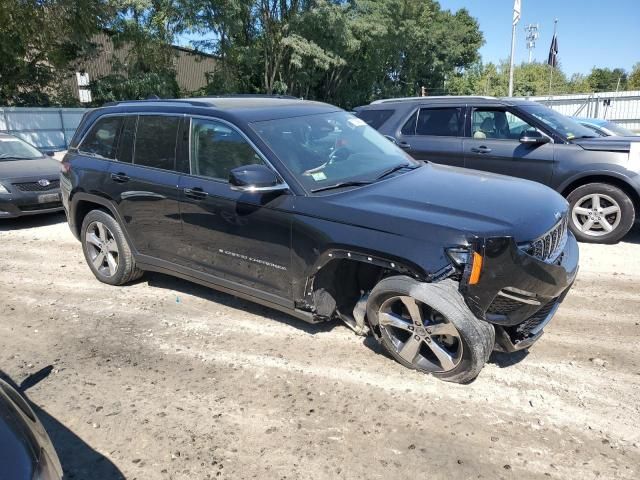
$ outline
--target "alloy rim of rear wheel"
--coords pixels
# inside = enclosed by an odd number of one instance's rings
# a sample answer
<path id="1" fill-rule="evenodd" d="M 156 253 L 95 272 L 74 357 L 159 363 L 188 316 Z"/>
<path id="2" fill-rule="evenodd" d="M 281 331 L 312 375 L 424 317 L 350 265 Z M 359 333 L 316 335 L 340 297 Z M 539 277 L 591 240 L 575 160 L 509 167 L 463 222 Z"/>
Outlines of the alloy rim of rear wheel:
<path id="1" fill-rule="evenodd" d="M 111 277 L 115 275 L 118 269 L 119 261 L 119 251 L 117 243 L 113 234 L 109 228 L 103 222 L 95 221 L 88 226 L 85 237 L 86 246 L 90 259 L 93 266 L 99 274 L 105 277 Z"/>
<path id="2" fill-rule="evenodd" d="M 399 357 L 416 367 L 432 373 L 444 373 L 454 369 L 461 363 L 463 352 L 463 345 L 458 331 L 455 326 L 436 310 L 410 296 L 395 296 L 386 300 L 380 307 L 378 313 L 378 319 L 381 333 L 391 344 Z"/>
<path id="3" fill-rule="evenodd" d="M 576 202 L 572 210 L 572 220 L 576 228 L 582 233 L 589 236 L 598 237 L 610 234 L 618 227 L 621 221 L 622 211 L 618 202 L 609 195 L 598 193 L 584 195 Z"/>

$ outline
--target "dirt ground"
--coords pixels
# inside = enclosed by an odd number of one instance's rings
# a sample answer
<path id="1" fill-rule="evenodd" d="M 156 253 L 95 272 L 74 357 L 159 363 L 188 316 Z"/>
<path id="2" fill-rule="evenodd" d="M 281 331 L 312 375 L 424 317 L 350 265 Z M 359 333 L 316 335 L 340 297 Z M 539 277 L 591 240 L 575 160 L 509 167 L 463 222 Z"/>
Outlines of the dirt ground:
<path id="1" fill-rule="evenodd" d="M 180 280 L 153 273 L 127 287 L 111 287 L 95 281 L 62 215 L 0 222 L 0 369 L 18 383 L 49 364 L 53 371 L 27 392 L 52 437 L 69 479 L 331 479 L 336 478 L 639 479 L 640 471 L 640 229 L 633 232 L 625 242 L 615 246 L 583 245 L 579 280 L 539 343 L 525 356 L 494 355 L 477 380 L 468 386 L 450 384 L 407 370 L 384 355 L 371 340 L 357 337 L 339 323 L 311 326 L 277 312 Z"/>

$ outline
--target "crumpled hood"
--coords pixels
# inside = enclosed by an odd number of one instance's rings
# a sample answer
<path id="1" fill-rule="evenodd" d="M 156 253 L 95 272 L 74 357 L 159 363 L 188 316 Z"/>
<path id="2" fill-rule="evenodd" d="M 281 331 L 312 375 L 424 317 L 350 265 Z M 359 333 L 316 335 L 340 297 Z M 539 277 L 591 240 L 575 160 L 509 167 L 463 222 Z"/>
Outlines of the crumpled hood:
<path id="1" fill-rule="evenodd" d="M 51 157 L 43 157 L 43 158 L 31 160 L 0 160 L 0 179 L 17 179 L 33 177 L 44 178 L 49 179 L 58 178 L 59 174 L 59 162 Z"/>
<path id="2" fill-rule="evenodd" d="M 625 137 L 619 136 L 610 136 L 608 137 L 602 137 L 579 139 L 574 140 L 571 142 L 580 146 L 586 150 L 601 151 L 606 151 L 629 152 L 631 147 L 630 147 L 632 143 L 640 143 L 640 136 Z"/>
<path id="3" fill-rule="evenodd" d="M 430 240 L 437 233 L 449 232 L 448 238 L 480 236 L 513 236 L 518 242 L 534 240 L 551 229 L 568 210 L 568 204 L 562 196 L 544 185 L 526 180 L 479 171 L 428 163 L 420 168 L 374 184 L 344 192 L 315 198 L 316 202 L 309 202 L 304 206 L 309 207 L 315 204 L 313 213 L 322 217 L 418 239 Z"/>

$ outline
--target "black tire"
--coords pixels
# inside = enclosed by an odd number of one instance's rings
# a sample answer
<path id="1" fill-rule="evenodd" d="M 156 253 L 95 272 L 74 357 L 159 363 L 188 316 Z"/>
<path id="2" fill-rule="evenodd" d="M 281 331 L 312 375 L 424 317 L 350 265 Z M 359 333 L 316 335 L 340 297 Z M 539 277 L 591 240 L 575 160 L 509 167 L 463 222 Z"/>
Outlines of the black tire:
<path id="1" fill-rule="evenodd" d="M 127 240 L 118 222 L 109 214 L 101 210 L 92 210 L 84 218 L 81 229 L 81 241 L 85 258 L 88 265 L 98 280 L 104 283 L 112 285 L 123 285 L 141 277 L 144 272 L 137 267 Z M 87 238 L 99 231 L 101 223 L 104 227 L 106 241 L 100 243 L 112 245 L 111 240 L 115 242 L 118 252 L 107 252 L 107 247 L 99 248 Z M 111 253 L 111 258 L 116 260 L 117 266 L 112 269 L 106 257 L 106 253 Z M 102 268 L 98 268 L 95 264 L 96 256 L 103 254 Z"/>
<path id="2" fill-rule="evenodd" d="M 395 276 L 384 279 L 377 284 L 371 292 L 367 304 L 367 317 L 375 337 L 385 350 L 400 363 L 407 367 L 431 374 L 443 380 L 458 383 L 468 383 L 477 377 L 492 352 L 495 342 L 495 333 L 493 325 L 478 319 L 471 313 L 458 290 L 458 284 L 450 279 L 431 284 L 419 282 L 407 276 Z M 393 301 L 398 296 L 410 297 L 418 301 L 424 315 L 426 309 L 433 312 L 438 312 L 445 321 L 441 324 L 431 324 L 432 326 L 452 323 L 459 336 L 454 343 L 462 347 L 457 363 L 453 368 L 447 371 L 437 371 L 422 367 L 418 362 L 426 360 L 418 354 L 419 360 L 410 363 L 398 354 L 398 348 L 388 334 L 388 330 L 380 322 L 381 308 Z M 430 346 L 426 344 L 420 347 L 419 353 L 424 352 L 428 355 Z M 432 337 L 431 341 L 436 342 L 438 337 Z M 430 326 L 425 322 L 424 327 Z M 427 332 L 431 333 L 427 327 Z"/>
<path id="3" fill-rule="evenodd" d="M 582 242 L 611 244 L 619 241 L 629 232 L 635 221 L 635 208 L 632 199 L 621 189 L 610 184 L 602 183 L 590 183 L 577 188 L 570 193 L 567 198 L 570 205 L 569 224 L 571 230 L 577 239 Z M 610 226 L 614 228 L 609 232 L 597 220 L 589 230 L 582 230 L 590 219 L 589 215 L 578 213 L 592 209 L 593 204 L 589 197 L 594 195 L 600 197 L 599 203 L 601 208 L 618 207 L 620 212 L 607 215 L 603 213 L 594 212 L 595 218 L 601 217 Z"/>

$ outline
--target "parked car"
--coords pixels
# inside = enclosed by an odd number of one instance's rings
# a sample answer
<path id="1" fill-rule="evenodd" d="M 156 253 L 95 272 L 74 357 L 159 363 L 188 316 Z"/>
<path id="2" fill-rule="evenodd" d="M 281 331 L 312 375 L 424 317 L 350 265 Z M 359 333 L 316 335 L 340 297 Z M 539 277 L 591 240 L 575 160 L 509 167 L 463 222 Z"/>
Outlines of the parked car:
<path id="1" fill-rule="evenodd" d="M 494 347 L 508 351 L 526 349 L 537 341 L 574 281 L 578 266 L 578 248 L 574 236 L 567 231 L 568 205 L 561 196 L 541 184 L 498 175 L 418 162 L 358 118 L 334 106 L 315 102 L 269 97 L 226 97 L 188 100 L 124 102 L 86 113 L 62 162 L 61 189 L 71 231 L 80 240 L 88 266 L 99 281 L 118 286 L 140 277 L 145 270 L 167 273 L 261 303 L 312 323 L 340 319 L 361 335 L 370 330 L 385 349 L 402 364 L 456 383 L 475 379 Z"/>
<path id="2" fill-rule="evenodd" d="M 535 102 L 509 98 L 451 96 L 447 97 L 419 97 L 377 101 L 367 106 L 356 108 L 357 115 L 392 140 L 416 159 L 498 173 L 533 180 L 549 186 L 568 199 L 571 209 L 569 226 L 578 239 L 585 242 L 612 243 L 619 241 L 633 226 L 640 203 L 640 137 L 596 138 L 596 134 L 577 122 Z"/>
<path id="3" fill-rule="evenodd" d="M 63 475 L 61 466 L 55 450 L 46 431 L 25 398 L 16 390 L 6 382 L 0 379 L 0 478 L 15 480 L 61 480 Z"/>
<path id="4" fill-rule="evenodd" d="M 635 136 L 636 134 L 630 130 L 627 129 L 614 122 L 606 120 L 593 118 L 587 118 L 571 117 L 585 127 L 594 132 L 599 136 L 605 137 L 608 136 Z"/>
<path id="5" fill-rule="evenodd" d="M 0 133 L 0 219 L 14 217 L 59 211 L 63 209 L 60 197 L 59 180 L 59 163 L 48 154 L 44 154 L 28 143 L 12 135 Z"/>

